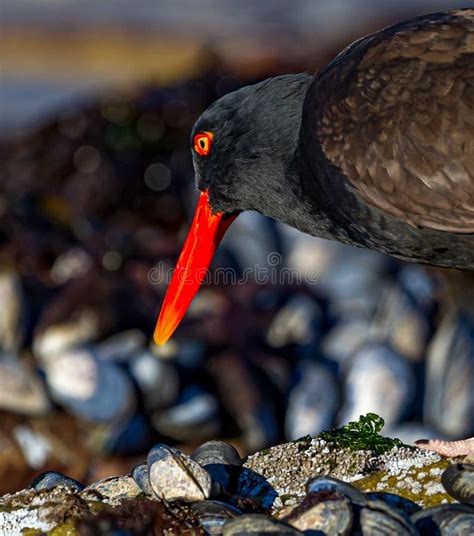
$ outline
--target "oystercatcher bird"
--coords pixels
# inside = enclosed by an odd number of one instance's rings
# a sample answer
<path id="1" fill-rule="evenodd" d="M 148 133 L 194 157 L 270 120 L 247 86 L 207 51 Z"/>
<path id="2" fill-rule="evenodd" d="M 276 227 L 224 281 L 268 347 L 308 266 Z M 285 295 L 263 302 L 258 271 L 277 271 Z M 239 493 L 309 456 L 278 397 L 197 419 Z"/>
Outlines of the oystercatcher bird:
<path id="1" fill-rule="evenodd" d="M 228 94 L 209 107 L 196 122 L 191 139 L 197 187 L 201 192 L 191 229 L 185 243 L 164 301 L 155 332 L 156 344 L 165 343 L 180 322 L 199 287 L 220 241 L 230 224 L 244 210 L 255 210 L 312 235 L 377 250 L 406 260 L 474 271 L 474 9 L 467 8 L 427 15 L 391 27 L 361 39 L 346 48 L 321 72 L 314 76 L 305 73 L 278 76 Z"/>

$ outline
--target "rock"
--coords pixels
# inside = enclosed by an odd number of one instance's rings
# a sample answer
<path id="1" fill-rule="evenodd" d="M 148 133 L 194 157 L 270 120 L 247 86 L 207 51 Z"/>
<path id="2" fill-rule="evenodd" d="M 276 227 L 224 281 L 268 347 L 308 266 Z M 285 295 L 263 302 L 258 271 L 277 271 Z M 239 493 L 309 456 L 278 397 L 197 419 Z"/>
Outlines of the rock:
<path id="1" fill-rule="evenodd" d="M 12 511 L 0 511 L 0 534 L 11 536 L 24 536 L 24 529 L 29 530 L 41 532 L 46 532 L 54 528 L 54 523 L 47 521 L 48 511 L 34 510 L 30 508 L 19 508 Z"/>
<path id="2" fill-rule="evenodd" d="M 52 472 L 41 476 L 32 488 L 0 498 L 0 534 L 23 536 L 21 531 L 64 531 L 83 536 L 103 536 L 122 531 L 143 536 L 154 533 L 201 535 L 207 534 L 248 535 L 265 533 L 299 535 L 305 530 L 309 534 L 351 534 L 355 526 L 366 536 L 379 533 L 404 535 L 429 534 L 438 529 L 447 534 L 462 534 L 472 528 L 474 508 L 468 504 L 456 505 L 440 504 L 452 500 L 441 484 L 441 476 L 449 463 L 433 453 L 398 447 L 378 456 L 370 451 L 353 451 L 323 440 L 307 438 L 260 452 L 250 457 L 239 467 L 240 457 L 231 446 L 221 442 L 210 442 L 196 449 L 193 459 L 174 448 L 158 443 L 150 452 L 146 463 L 141 463 L 132 470 L 132 474 L 100 480 L 81 490 L 75 481 L 69 487 L 63 474 Z M 208 471 L 195 460 L 200 459 L 207 469 L 215 461 L 234 462 L 239 474 L 236 491 L 222 493 L 223 502 L 207 500 L 211 494 L 212 479 Z M 444 476 L 458 489 L 458 479 L 464 470 L 457 466 Z M 421 506 L 437 505 L 427 510 L 420 510 Z M 320 471 L 327 476 L 314 476 Z"/>
<path id="3" fill-rule="evenodd" d="M 106 536 L 117 534 L 140 536 L 148 536 L 152 534 L 179 534 L 185 536 L 205 536 L 204 531 L 190 508 L 184 505 L 166 504 L 155 499 L 151 500 L 130 498 L 122 494 L 120 500 L 105 498 L 98 490 L 109 493 L 115 489 L 123 489 L 123 477 L 117 477 L 115 485 L 109 478 L 107 484 L 97 485 L 96 489 L 86 488 L 83 492 L 60 486 L 50 489 L 38 491 L 30 489 L 0 498 L 0 534 L 7 536 L 24 536 L 28 534 L 48 533 L 53 535 Z"/>
<path id="4" fill-rule="evenodd" d="M 190 507 L 167 504 L 157 500 L 127 499 L 117 506 L 103 506 L 97 513 L 84 516 L 75 523 L 76 532 L 71 533 L 80 536 L 149 536 L 154 535 L 205 536 L 205 532 L 195 518 Z"/>
<path id="5" fill-rule="evenodd" d="M 308 479 L 320 476 L 328 476 L 348 482 L 361 491 L 392 493 L 414 502 L 423 507 L 428 507 L 452 501 L 440 483 L 441 474 L 450 464 L 435 454 L 416 449 L 397 447 L 381 455 L 376 456 L 370 451 L 354 451 L 348 448 L 341 448 L 318 438 L 312 439 L 308 437 L 265 450 L 248 457 L 243 466 L 243 471 L 239 478 L 237 495 L 251 497 L 265 507 L 277 512 L 286 506 L 294 506 L 300 503 L 306 492 L 305 486 Z"/>
<path id="6" fill-rule="evenodd" d="M 81 498 L 79 493 L 74 487 L 56 486 L 56 487 L 39 491 L 31 489 L 21 491 L 11 495 L 6 495 L 0 498 L 0 534 L 11 536 L 24 536 L 27 530 L 32 530 L 34 535 L 37 531 L 47 532 L 66 522 L 70 516 L 80 517 L 87 515 L 92 512 L 90 503 Z"/>
<path id="7" fill-rule="evenodd" d="M 334 361 L 343 368 L 352 354 L 361 346 L 370 339 L 372 324 L 368 319 L 364 318 L 348 316 L 343 318 L 327 333 L 322 342 L 322 350 L 325 356 Z"/>

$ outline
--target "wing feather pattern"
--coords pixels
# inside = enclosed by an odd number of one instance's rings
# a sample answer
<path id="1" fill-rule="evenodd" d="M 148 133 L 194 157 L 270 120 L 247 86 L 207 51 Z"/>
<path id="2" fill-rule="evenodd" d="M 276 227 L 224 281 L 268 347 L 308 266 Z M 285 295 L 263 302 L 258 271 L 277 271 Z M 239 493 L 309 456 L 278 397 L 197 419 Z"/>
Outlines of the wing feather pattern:
<path id="1" fill-rule="evenodd" d="M 305 119 L 327 159 L 345 175 L 351 188 L 369 205 L 374 206 L 414 226 L 458 233 L 473 233 L 474 227 L 474 9 L 464 9 L 416 19 L 359 40 L 339 55 L 321 75 L 315 78 L 305 103 Z"/>

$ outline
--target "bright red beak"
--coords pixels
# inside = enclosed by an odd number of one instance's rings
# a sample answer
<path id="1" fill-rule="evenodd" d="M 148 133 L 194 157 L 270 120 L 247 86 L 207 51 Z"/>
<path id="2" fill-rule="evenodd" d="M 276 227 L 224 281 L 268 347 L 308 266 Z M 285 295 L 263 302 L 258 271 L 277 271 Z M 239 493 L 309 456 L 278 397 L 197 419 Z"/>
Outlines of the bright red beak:
<path id="1" fill-rule="evenodd" d="M 192 224 L 176 266 L 160 312 L 154 334 L 155 343 L 162 346 L 171 336 L 181 321 L 201 284 L 206 275 L 209 266 L 216 250 L 227 229 L 237 216 L 225 216 L 221 213 L 213 214 L 210 206 L 208 192 L 204 191 L 200 196 Z"/>

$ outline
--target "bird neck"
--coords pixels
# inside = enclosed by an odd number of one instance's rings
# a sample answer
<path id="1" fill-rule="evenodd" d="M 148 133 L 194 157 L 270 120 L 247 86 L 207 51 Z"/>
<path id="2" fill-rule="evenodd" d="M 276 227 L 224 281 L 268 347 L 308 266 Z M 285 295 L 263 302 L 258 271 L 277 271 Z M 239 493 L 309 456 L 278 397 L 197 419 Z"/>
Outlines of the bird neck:
<path id="1" fill-rule="evenodd" d="M 295 151 L 293 159 L 285 174 L 285 182 L 290 185 L 291 191 L 288 203 L 288 196 L 284 213 L 278 219 L 304 233 L 327 239 L 336 239 L 342 242 L 349 242 L 344 225 L 338 225 L 337 216 L 338 210 L 334 199 L 329 197 L 319 185 L 318 176 L 314 172 L 306 159 L 302 157 L 301 148 L 299 143 Z M 341 222 L 345 217 L 341 212 Z"/>
<path id="2" fill-rule="evenodd" d="M 312 159 L 304 156 L 309 152 L 301 145 L 302 138 L 301 133 L 305 99 L 314 77 L 304 73 L 274 77 L 259 84 L 251 95 L 251 99 L 245 108 L 248 117 L 242 124 L 251 126 L 247 138 L 253 140 L 253 147 L 246 150 L 247 154 L 252 154 L 252 159 L 247 163 L 245 175 L 239 183 L 241 190 L 240 200 L 244 202 L 241 210 L 256 210 L 267 216 L 279 220 L 308 234 L 328 238 L 334 238 L 344 241 L 339 229 L 334 227 L 334 209 L 327 206 L 332 202 L 324 197 L 318 186 L 318 177 L 314 175 L 314 169 L 308 169 Z"/>

